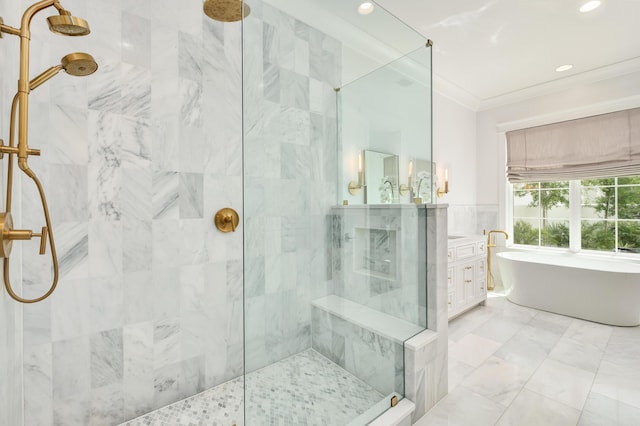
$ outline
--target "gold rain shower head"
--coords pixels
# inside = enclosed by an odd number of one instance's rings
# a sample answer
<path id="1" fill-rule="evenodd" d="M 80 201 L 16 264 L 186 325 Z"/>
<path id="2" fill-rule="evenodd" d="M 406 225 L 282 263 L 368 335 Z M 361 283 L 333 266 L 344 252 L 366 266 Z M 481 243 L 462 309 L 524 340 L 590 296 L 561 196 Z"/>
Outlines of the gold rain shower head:
<path id="1" fill-rule="evenodd" d="M 57 34 L 69 36 L 82 36 L 90 34 L 90 29 L 88 23 L 83 19 L 72 16 L 66 11 L 62 11 L 60 15 L 52 16 L 47 18 L 49 29 L 53 32 Z"/>
<path id="2" fill-rule="evenodd" d="M 223 22 L 234 22 L 239 21 L 250 14 L 250 7 L 241 0 L 205 0 L 203 7 L 204 13 L 211 19 Z"/>

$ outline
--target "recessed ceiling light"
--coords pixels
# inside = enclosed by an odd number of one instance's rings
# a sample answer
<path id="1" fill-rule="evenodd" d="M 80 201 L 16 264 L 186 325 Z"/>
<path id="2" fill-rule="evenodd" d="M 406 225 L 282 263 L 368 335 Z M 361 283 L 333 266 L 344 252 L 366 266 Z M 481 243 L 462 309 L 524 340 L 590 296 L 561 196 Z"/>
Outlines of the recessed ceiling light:
<path id="1" fill-rule="evenodd" d="M 363 2 L 358 8 L 358 12 L 363 15 L 366 15 L 371 13 L 374 9 L 374 5 L 370 2 Z"/>
<path id="2" fill-rule="evenodd" d="M 597 0 L 593 0 L 585 3 L 581 6 L 579 10 L 584 13 L 589 12 L 595 9 L 600 6 L 601 2 L 602 1 Z"/>
<path id="3" fill-rule="evenodd" d="M 560 66 L 555 69 L 556 72 L 561 72 L 569 70 L 573 68 L 573 65 L 571 64 L 566 64 L 561 66 Z"/>

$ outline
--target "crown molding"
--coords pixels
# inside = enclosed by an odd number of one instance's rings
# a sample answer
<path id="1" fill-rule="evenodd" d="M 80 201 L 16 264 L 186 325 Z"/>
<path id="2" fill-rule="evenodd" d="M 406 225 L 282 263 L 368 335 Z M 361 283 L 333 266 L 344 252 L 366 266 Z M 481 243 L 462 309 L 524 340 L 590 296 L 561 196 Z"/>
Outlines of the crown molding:
<path id="1" fill-rule="evenodd" d="M 536 85 L 502 95 L 482 100 L 479 105 L 478 111 L 482 111 L 523 101 L 548 94 L 555 93 L 581 85 L 592 83 L 617 77 L 623 75 L 635 72 L 640 71 L 640 56 L 629 60 L 587 71 L 563 78 Z"/>
<path id="2" fill-rule="evenodd" d="M 434 72 L 432 76 L 433 80 L 433 91 L 467 108 L 475 112 L 477 112 L 481 104 L 481 100 L 463 89 Z"/>

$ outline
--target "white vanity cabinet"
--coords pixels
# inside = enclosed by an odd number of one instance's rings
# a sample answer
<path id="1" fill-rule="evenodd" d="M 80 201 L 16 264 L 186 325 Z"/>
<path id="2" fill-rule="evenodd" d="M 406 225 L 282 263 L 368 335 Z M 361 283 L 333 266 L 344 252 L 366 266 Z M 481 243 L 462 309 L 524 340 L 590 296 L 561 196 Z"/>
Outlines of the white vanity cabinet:
<path id="1" fill-rule="evenodd" d="M 448 241 L 448 313 L 449 320 L 454 317 L 474 306 L 485 301 L 487 296 L 486 289 L 486 237 L 480 236 L 470 237 L 450 237 Z"/>

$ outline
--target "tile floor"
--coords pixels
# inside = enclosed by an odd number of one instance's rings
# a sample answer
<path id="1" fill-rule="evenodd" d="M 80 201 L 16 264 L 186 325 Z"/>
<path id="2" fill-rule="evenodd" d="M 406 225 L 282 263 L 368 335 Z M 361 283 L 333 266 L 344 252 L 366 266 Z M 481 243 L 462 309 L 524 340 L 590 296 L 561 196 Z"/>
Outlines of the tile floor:
<path id="1" fill-rule="evenodd" d="M 246 376 L 248 407 L 246 424 L 253 426 L 269 425 L 296 426 L 343 426 L 383 399 L 383 395 L 315 351 L 309 349 Z M 123 424 L 122 426 L 220 426 L 243 425 L 243 378 L 238 378 L 231 381 Z"/>
<path id="2" fill-rule="evenodd" d="M 479 426 L 485 425 L 550 426 L 574 425 L 589 426 L 640 425 L 640 328 L 613 327 L 549 313 L 512 304 L 499 294 L 492 293 L 486 303 L 451 321 L 449 326 L 449 394 L 419 421 L 416 425 Z"/>

